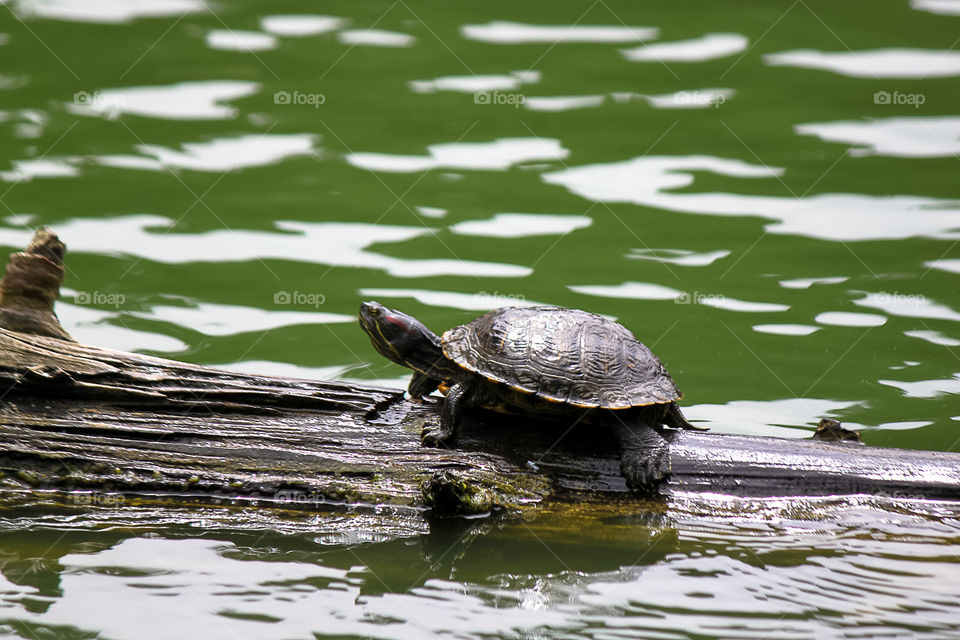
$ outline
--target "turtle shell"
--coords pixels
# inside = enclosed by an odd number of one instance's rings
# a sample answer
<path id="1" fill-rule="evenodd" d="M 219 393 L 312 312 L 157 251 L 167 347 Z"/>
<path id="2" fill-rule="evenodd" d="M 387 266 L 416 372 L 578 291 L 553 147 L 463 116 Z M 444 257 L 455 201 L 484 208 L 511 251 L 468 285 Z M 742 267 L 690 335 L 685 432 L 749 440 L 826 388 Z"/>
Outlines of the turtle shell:
<path id="1" fill-rule="evenodd" d="M 582 311 L 549 306 L 532 307 L 506 307 L 494 310 L 467 324 L 449 330 L 442 335 L 442 348 L 446 357 L 465 369 L 521 392 L 532 394 L 547 400 L 583 407 L 617 409 L 672 402 L 682 396 L 660 360 L 627 329 L 618 323 L 598 315 Z"/>

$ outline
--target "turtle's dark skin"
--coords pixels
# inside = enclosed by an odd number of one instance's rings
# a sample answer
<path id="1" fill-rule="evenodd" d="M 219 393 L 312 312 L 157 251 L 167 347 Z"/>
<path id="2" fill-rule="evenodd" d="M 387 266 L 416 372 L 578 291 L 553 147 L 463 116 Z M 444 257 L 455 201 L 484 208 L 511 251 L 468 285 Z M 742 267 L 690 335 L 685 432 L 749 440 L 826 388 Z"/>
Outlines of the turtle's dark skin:
<path id="1" fill-rule="evenodd" d="M 545 417 L 572 416 L 578 408 L 587 410 L 611 426 L 621 448 L 621 470 L 631 489 L 650 490 L 670 471 L 666 440 L 661 428 L 702 429 L 688 423 L 675 403 L 682 396 L 659 359 L 626 328 L 604 317 L 582 311 L 555 307 L 506 307 L 489 312 L 470 323 L 453 328 L 439 337 L 413 317 L 375 302 L 363 302 L 359 314 L 359 323 L 381 355 L 414 371 L 408 391 L 415 400 L 427 396 L 441 385 L 448 387 L 441 411 L 440 425 L 425 427 L 421 439 L 425 446 L 438 446 L 453 440 L 465 409 L 482 408 L 503 410 Z"/>

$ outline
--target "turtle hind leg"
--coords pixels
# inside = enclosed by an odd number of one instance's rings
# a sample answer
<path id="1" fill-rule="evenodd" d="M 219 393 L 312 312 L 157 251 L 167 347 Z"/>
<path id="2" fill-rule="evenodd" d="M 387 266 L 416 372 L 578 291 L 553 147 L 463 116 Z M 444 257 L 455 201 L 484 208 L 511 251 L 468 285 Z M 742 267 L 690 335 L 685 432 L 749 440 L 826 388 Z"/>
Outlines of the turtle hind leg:
<path id="1" fill-rule="evenodd" d="M 442 405 L 439 425 L 435 424 L 430 424 L 424 427 L 421 434 L 421 444 L 425 446 L 439 447 L 453 440 L 462 417 L 463 409 L 474 405 L 475 386 L 467 382 L 460 382 L 451 386 L 445 397 Z"/>
<path id="2" fill-rule="evenodd" d="M 660 481 L 669 474 L 670 466 L 668 451 L 668 441 L 654 428 L 638 417 L 632 416 L 630 421 L 624 421 L 619 417 L 614 417 L 612 426 L 617 440 L 620 446 L 621 460 L 620 468 L 629 488 L 634 490 L 653 493 Z"/>
<path id="3" fill-rule="evenodd" d="M 709 431 L 709 427 L 704 427 L 692 424 L 684 416 L 675 402 L 671 402 L 667 407 L 664 414 L 664 421 L 666 425 L 675 428 L 679 428 L 687 430 L 702 431 Z"/>

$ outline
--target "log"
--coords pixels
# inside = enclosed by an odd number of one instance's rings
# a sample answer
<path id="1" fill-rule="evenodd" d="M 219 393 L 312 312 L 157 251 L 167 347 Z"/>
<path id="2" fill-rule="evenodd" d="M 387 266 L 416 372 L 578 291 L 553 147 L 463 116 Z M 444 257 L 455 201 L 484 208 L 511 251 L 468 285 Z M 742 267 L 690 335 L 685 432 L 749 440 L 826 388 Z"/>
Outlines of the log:
<path id="1" fill-rule="evenodd" d="M 422 448 L 418 437 L 424 423 L 438 419 L 439 402 L 406 400 L 403 391 L 370 386 L 239 373 L 76 343 L 62 328 L 52 308 L 62 280 L 64 248 L 54 234 L 42 229 L 25 252 L 13 255 L 0 289 L 0 497 L 31 495 L 83 504 L 108 494 L 144 504 L 267 507 L 293 512 L 366 518 L 364 526 L 382 530 L 421 531 L 425 515 L 527 510 L 559 496 L 603 495 L 619 501 L 628 496 L 612 435 L 594 428 L 479 412 L 469 417 L 453 449 Z M 671 473 L 660 489 L 660 497 L 715 492 L 735 496 L 817 496 L 867 493 L 900 497 L 960 499 L 960 454 L 870 447 L 851 443 L 678 432 L 670 434 Z M 650 509 L 630 495 L 626 509 Z"/>

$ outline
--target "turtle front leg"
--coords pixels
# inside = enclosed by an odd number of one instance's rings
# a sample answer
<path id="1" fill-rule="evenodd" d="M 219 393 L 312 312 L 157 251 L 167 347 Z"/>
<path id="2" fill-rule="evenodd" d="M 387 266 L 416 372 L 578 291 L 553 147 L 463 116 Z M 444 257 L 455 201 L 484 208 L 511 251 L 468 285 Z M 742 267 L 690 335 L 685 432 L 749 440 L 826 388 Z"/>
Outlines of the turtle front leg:
<path id="1" fill-rule="evenodd" d="M 648 493 L 653 492 L 660 481 L 670 473 L 670 462 L 668 452 L 668 441 L 654 428 L 642 420 L 632 419 L 626 422 L 615 416 L 613 423 L 614 432 L 620 446 L 621 456 L 621 472 L 630 488 Z"/>
<path id="2" fill-rule="evenodd" d="M 441 411 L 440 425 L 431 425 L 425 426 L 421 434 L 421 443 L 425 446 L 439 447 L 452 440 L 461 421 L 463 409 L 474 404 L 476 385 L 468 381 L 462 381 L 451 386 L 444 399 Z"/>
<path id="3" fill-rule="evenodd" d="M 439 382 L 425 374 L 415 370 L 408 386 L 408 392 L 412 399 L 418 400 L 430 394 L 438 388 Z"/>

